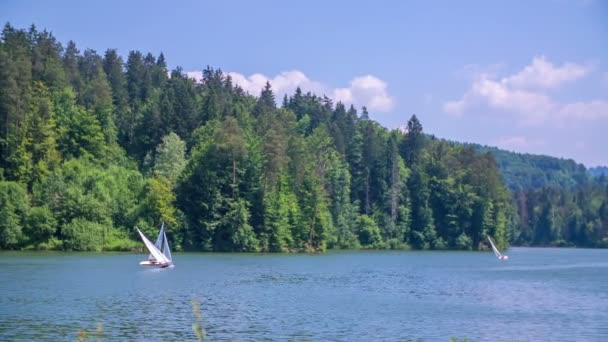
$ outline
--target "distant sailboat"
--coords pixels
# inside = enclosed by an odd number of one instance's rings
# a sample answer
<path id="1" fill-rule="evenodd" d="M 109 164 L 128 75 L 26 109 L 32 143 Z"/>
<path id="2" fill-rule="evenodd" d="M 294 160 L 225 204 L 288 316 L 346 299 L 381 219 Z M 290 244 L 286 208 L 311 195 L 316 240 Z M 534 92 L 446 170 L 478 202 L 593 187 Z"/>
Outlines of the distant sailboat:
<path id="1" fill-rule="evenodd" d="M 165 226 L 163 221 L 159 234 L 155 243 L 154 244 L 137 228 L 136 228 L 139 234 L 150 253 L 147 260 L 140 262 L 140 266 L 153 266 L 162 268 L 169 267 L 173 267 L 172 257 L 168 242 L 165 231 Z"/>
<path id="2" fill-rule="evenodd" d="M 508 256 L 506 255 L 502 255 L 497 248 L 490 237 L 491 236 L 487 236 L 489 242 L 496 257 L 501 260 L 507 260 L 508 258 Z"/>

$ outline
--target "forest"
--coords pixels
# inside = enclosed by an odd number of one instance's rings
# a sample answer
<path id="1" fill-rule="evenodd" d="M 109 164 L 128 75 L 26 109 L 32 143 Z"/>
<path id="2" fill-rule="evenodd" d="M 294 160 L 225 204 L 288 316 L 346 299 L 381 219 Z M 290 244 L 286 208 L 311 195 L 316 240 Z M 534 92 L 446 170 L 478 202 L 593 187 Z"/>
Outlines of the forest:
<path id="1" fill-rule="evenodd" d="M 33 27 L 19 30 L 6 23 L 0 39 L 0 249 L 42 249 L 88 251 L 141 249 L 134 227 L 153 237 L 163 221 L 167 224 L 167 234 L 177 250 L 237 252 L 320 252 L 330 249 L 372 248 L 381 249 L 447 249 L 476 250 L 486 248 L 485 237 L 490 234 L 501 248 L 514 245 L 608 247 L 608 181 L 605 176 L 589 174 L 581 164 L 550 157 L 524 155 L 443 140 L 424 132 L 420 118 L 411 114 L 405 130 L 389 130 L 371 119 L 367 109 L 336 103 L 326 96 L 300 91 L 277 100 L 269 83 L 257 97 L 246 93 L 219 69 L 207 67 L 200 82 L 188 77 L 179 67 L 169 71 L 164 55 L 130 51 L 125 59 L 113 48 L 101 54 L 89 49 L 80 50 L 72 40 L 64 47 L 50 32 Z"/>

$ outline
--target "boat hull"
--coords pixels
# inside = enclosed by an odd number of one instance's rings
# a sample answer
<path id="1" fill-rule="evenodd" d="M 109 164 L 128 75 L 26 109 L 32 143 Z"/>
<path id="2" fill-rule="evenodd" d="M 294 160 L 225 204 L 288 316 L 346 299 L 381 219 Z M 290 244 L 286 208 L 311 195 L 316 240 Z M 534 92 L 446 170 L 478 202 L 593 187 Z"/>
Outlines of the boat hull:
<path id="1" fill-rule="evenodd" d="M 147 261 L 142 261 L 139 263 L 141 267 L 142 266 L 153 267 L 162 268 L 173 267 L 173 264 L 171 263 L 159 263 L 154 261 L 146 260 Z"/>

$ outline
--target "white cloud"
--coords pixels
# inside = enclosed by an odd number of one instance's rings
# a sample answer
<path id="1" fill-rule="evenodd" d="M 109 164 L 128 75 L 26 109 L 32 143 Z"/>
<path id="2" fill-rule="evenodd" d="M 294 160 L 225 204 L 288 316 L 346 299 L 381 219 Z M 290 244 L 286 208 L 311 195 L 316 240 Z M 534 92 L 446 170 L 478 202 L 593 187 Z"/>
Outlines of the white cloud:
<path id="1" fill-rule="evenodd" d="M 551 98 L 546 90 L 557 87 L 562 84 L 584 77 L 591 71 L 591 67 L 569 63 L 556 67 L 543 57 L 535 57 L 532 62 L 521 71 L 510 76 L 498 79 L 487 74 L 480 74 L 473 82 L 470 89 L 465 93 L 461 99 L 444 103 L 443 110 L 451 116 L 462 116 L 468 109 L 483 106 L 517 116 L 521 124 L 532 125 L 540 124 L 550 120 L 560 120 L 571 118 L 590 120 L 608 118 L 608 102 L 603 100 L 562 104 Z"/>
<path id="2" fill-rule="evenodd" d="M 446 102 L 443 106 L 444 111 L 450 115 L 456 117 L 461 117 L 464 113 L 465 110 L 467 106 L 467 102 L 468 94 L 466 94 L 463 99 L 459 100 L 451 101 Z"/>
<path id="3" fill-rule="evenodd" d="M 351 103 L 363 106 L 367 106 L 370 111 L 388 112 L 392 110 L 394 106 L 394 101 L 387 91 L 387 84 L 377 77 L 370 75 L 354 78 L 351 82 L 350 87 L 346 88 L 337 88 L 333 90 L 333 98 L 337 101 L 341 101 L 345 103 Z"/>
<path id="4" fill-rule="evenodd" d="M 553 109 L 554 105 L 550 99 L 545 95 L 524 90 L 511 89 L 503 83 L 485 79 L 474 83 L 472 92 L 486 101 L 489 106 L 506 111 L 520 114 L 522 120 L 526 123 L 531 124 L 540 123 L 544 121 L 548 113 Z"/>
<path id="5" fill-rule="evenodd" d="M 202 79 L 202 71 L 189 71 L 185 73 L 187 76 L 193 79 L 197 82 L 200 82 Z"/>
<path id="6" fill-rule="evenodd" d="M 293 94 L 298 87 L 304 92 L 311 92 L 320 95 L 324 94 L 331 97 L 335 102 L 340 101 L 348 105 L 352 104 L 358 107 L 365 106 L 371 111 L 388 112 L 394 108 L 394 101 L 393 97 L 389 95 L 386 82 L 372 75 L 367 75 L 354 78 L 348 87 L 336 88 L 332 88 L 320 82 L 312 80 L 306 76 L 303 72 L 296 70 L 282 72 L 272 77 L 257 73 L 248 76 L 235 72 L 226 73 L 232 78 L 233 83 L 237 84 L 245 91 L 255 96 L 259 95 L 267 81 L 271 84 L 276 100 L 280 101 L 286 93 L 289 96 Z M 203 73 L 196 71 L 186 73 L 189 77 L 194 78 L 197 82 L 201 80 Z"/>
<path id="7" fill-rule="evenodd" d="M 555 88 L 564 83 L 574 81 L 589 74 L 592 70 L 592 66 L 571 63 L 567 63 L 557 67 L 555 66 L 543 56 L 533 58 L 532 63 L 519 72 L 501 80 L 501 83 L 516 88 L 531 88 L 546 89 Z"/>
<path id="8" fill-rule="evenodd" d="M 253 95 L 259 95 L 261 91 L 265 86 L 267 81 L 270 83 L 277 99 L 280 100 L 285 93 L 290 95 L 299 87 L 305 92 L 309 91 L 314 92 L 319 92 L 323 91 L 323 86 L 318 82 L 309 79 L 305 74 L 300 71 L 295 70 L 283 72 L 271 78 L 259 73 L 248 76 L 235 72 L 229 72 L 228 74 L 232 79 L 234 83 L 239 85 L 245 91 Z"/>
<path id="9" fill-rule="evenodd" d="M 463 115 L 468 108 L 481 105 L 486 105 L 493 108 L 521 115 L 526 123 L 536 123 L 544 121 L 546 114 L 552 109 L 553 105 L 552 101 L 545 95 L 523 90 L 512 89 L 501 82 L 485 78 L 480 78 L 474 82 L 469 91 L 459 100 L 451 101 L 444 103 L 444 111 L 453 116 L 459 117 Z"/>

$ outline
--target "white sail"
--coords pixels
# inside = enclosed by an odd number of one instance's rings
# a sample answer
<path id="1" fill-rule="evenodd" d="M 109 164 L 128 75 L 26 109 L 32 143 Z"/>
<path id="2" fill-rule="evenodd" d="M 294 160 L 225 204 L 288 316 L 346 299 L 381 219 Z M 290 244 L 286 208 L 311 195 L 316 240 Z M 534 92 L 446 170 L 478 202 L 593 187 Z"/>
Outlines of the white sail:
<path id="1" fill-rule="evenodd" d="M 163 235 L 164 237 L 165 227 L 164 223 L 163 221 L 161 228 L 161 229 L 158 236 L 156 242 L 155 240 L 155 245 L 160 251 L 162 247 Z"/>
<path id="2" fill-rule="evenodd" d="M 170 261 L 148 238 L 137 228 L 136 228 L 146 246 L 155 260 L 160 263 L 169 263 Z"/>
<path id="3" fill-rule="evenodd" d="M 154 245 L 156 246 L 158 250 L 161 250 L 162 248 L 163 239 L 165 228 L 164 222 L 163 221 L 161 228 L 161 229 L 157 238 Z M 148 257 L 149 260 L 155 259 L 151 253 Z"/>
<path id="4" fill-rule="evenodd" d="M 163 232 L 164 239 L 163 254 L 167 257 L 169 261 L 172 261 L 172 257 L 168 242 L 168 240 L 165 233 Z"/>
<path id="5" fill-rule="evenodd" d="M 502 255 L 498 250 L 494 244 L 491 238 L 489 236 L 487 237 L 490 243 L 494 253 L 497 258 L 501 259 L 502 257 Z"/>

